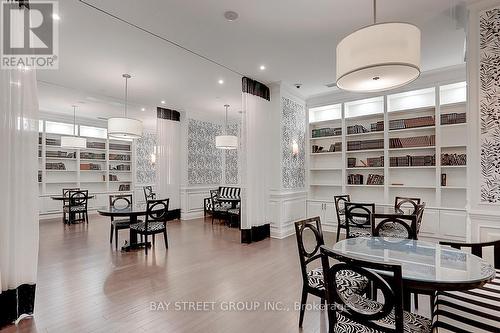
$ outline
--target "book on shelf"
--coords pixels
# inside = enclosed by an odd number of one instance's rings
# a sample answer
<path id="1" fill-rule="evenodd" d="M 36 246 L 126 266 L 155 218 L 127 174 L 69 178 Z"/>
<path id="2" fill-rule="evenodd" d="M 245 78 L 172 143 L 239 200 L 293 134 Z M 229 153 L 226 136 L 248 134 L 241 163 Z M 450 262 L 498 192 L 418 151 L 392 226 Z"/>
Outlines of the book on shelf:
<path id="1" fill-rule="evenodd" d="M 47 162 L 46 165 L 46 170 L 66 170 L 66 168 L 65 164 L 61 162 L 55 163 L 51 162 Z"/>
<path id="2" fill-rule="evenodd" d="M 46 151 L 46 157 L 49 158 L 76 158 L 76 152 L 57 151 Z"/>
<path id="3" fill-rule="evenodd" d="M 105 153 L 100 153 L 84 152 L 80 152 L 80 158 L 83 159 L 92 159 L 101 160 L 105 160 Z"/>
<path id="4" fill-rule="evenodd" d="M 118 154 L 109 154 L 109 160 L 116 161 L 130 161 L 130 155 Z"/>
<path id="5" fill-rule="evenodd" d="M 80 166 L 80 170 L 88 171 L 91 170 L 101 170 L 101 166 L 100 164 L 88 163 L 81 163 Z"/>
<path id="6" fill-rule="evenodd" d="M 379 121 L 375 123 L 372 123 L 370 126 L 371 129 L 371 132 L 377 132 L 384 131 L 384 121 Z"/>
<path id="7" fill-rule="evenodd" d="M 466 123 L 466 113 L 448 113 L 446 114 L 441 114 L 441 125 L 445 125 L 456 124 Z"/>
<path id="8" fill-rule="evenodd" d="M 349 174 L 347 178 L 348 184 L 357 185 L 361 185 L 365 182 L 363 182 L 363 178 L 364 178 L 362 174 L 351 174 L 350 176 Z"/>
<path id="9" fill-rule="evenodd" d="M 109 143 L 109 149 L 112 150 L 120 150 L 129 152 L 131 150 L 131 146 L 129 144 L 125 144 Z"/>
<path id="10" fill-rule="evenodd" d="M 47 138 L 46 139 L 46 145 L 49 146 L 59 146 L 61 145 L 61 141 L 59 139 Z"/>
<path id="11" fill-rule="evenodd" d="M 367 185 L 383 185 L 384 183 L 384 177 L 383 175 L 373 174 L 369 174 L 367 180 Z"/>
<path id="12" fill-rule="evenodd" d="M 467 162 L 467 155 L 465 154 L 455 154 L 457 153 L 450 154 L 444 153 L 442 154 L 441 155 L 441 165 L 446 166 L 465 166 Z"/>
<path id="13" fill-rule="evenodd" d="M 423 116 L 421 117 L 410 118 L 404 119 L 400 119 L 390 120 L 389 123 L 389 130 L 393 130 L 404 129 L 424 127 L 430 126 L 434 126 L 435 124 L 435 120 L 434 116 Z"/>
<path id="14" fill-rule="evenodd" d="M 384 139 L 375 139 L 371 140 L 349 141 L 347 143 L 347 150 L 350 151 L 362 150 L 377 149 L 383 149 L 384 147 Z"/>
<path id="15" fill-rule="evenodd" d="M 335 143 L 330 145 L 329 150 L 325 150 L 323 146 L 316 145 L 312 145 L 312 153 L 319 153 L 336 152 L 340 152 L 341 150 L 342 145 L 341 142 L 337 142 Z"/>
<path id="16" fill-rule="evenodd" d="M 353 134 L 357 134 L 370 132 L 364 126 L 360 125 L 352 125 L 347 127 L 347 133 L 348 135 Z"/>
<path id="17" fill-rule="evenodd" d="M 313 129 L 312 132 L 312 138 L 316 138 L 334 136 L 338 136 L 342 135 L 342 129 L 340 128 L 321 128 L 317 129 Z"/>
<path id="18" fill-rule="evenodd" d="M 119 191 L 130 191 L 130 184 L 122 184 L 120 185 L 119 186 Z"/>
<path id="19" fill-rule="evenodd" d="M 111 166 L 110 164 L 109 169 L 111 171 L 130 171 L 130 165 L 122 164 L 118 164 L 120 165 Z"/>
<path id="20" fill-rule="evenodd" d="M 422 147 L 435 146 L 435 135 L 431 135 L 429 136 L 418 136 L 414 137 L 394 138 L 389 138 L 390 148 L 407 148 Z"/>
<path id="21" fill-rule="evenodd" d="M 91 142 L 87 141 L 87 148 L 92 149 L 105 149 L 105 143 L 103 142 Z"/>
<path id="22" fill-rule="evenodd" d="M 435 166 L 435 155 L 429 155 L 417 156 L 408 155 L 404 156 L 396 156 L 390 157 L 390 167 L 397 167 L 418 166 Z"/>

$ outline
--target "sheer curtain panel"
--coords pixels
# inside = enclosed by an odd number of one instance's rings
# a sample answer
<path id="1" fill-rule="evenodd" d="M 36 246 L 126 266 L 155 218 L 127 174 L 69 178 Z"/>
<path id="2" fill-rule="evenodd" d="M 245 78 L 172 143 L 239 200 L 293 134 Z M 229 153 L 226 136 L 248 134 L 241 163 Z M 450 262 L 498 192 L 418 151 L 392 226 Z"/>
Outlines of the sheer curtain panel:
<path id="1" fill-rule="evenodd" d="M 35 70 L 21 69 L 12 70 L 0 69 L 0 127 L 0 182 L 1 186 L 0 199 L 0 327 L 10 324 L 23 315 L 33 313 L 38 256 L 38 195 L 39 191 L 37 181 L 38 159 L 38 102 Z"/>

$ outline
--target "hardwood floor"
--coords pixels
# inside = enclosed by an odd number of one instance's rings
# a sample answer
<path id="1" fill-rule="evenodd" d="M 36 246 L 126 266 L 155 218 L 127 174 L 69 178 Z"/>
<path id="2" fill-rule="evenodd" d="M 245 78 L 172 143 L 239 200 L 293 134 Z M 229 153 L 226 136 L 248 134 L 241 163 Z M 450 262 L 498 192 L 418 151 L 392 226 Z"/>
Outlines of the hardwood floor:
<path id="1" fill-rule="evenodd" d="M 239 231 L 199 220 L 170 223 L 168 227 L 169 249 L 165 250 L 162 235 L 157 236 L 156 245 L 146 258 L 143 250 L 127 253 L 116 251 L 109 243 L 109 219 L 91 214 L 89 226 L 83 225 L 64 226 L 59 219 L 40 222 L 40 243 L 39 268 L 34 319 L 23 320 L 18 327 L 9 326 L 0 333 L 21 332 L 218 332 L 326 332 L 327 321 L 326 314 L 318 310 L 306 311 L 303 330 L 298 329 L 298 312 L 294 308 L 300 297 L 302 285 L 295 236 L 282 240 L 269 239 L 249 245 L 239 244 Z M 185 304 L 179 302 L 205 302 L 206 310 L 178 309 Z M 239 302 L 235 306 L 259 305 L 257 309 L 224 311 L 230 306 L 230 302 Z M 326 244 L 334 244 L 334 234 L 326 233 Z M 319 299 L 309 295 L 309 304 L 320 305 Z M 120 244 L 128 237 L 128 231 L 120 231 Z M 169 310 L 163 310 L 157 302 L 170 302 Z M 281 312 L 264 308 L 266 304 L 280 307 Z"/>

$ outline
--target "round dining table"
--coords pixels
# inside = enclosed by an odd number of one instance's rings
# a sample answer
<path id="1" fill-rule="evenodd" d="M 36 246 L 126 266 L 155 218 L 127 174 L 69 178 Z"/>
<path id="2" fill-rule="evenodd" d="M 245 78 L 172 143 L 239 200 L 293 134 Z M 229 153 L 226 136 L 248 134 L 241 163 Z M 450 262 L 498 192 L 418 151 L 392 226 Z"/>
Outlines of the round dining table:
<path id="1" fill-rule="evenodd" d="M 117 207 L 109 206 L 105 208 L 98 209 L 98 213 L 103 216 L 114 217 L 112 218 L 127 217 L 130 219 L 130 224 L 138 223 L 138 217 L 147 215 L 147 203 L 138 203 L 130 206 L 124 207 Z M 146 246 L 150 247 L 152 242 L 138 242 L 137 237 L 137 233 L 133 229 L 129 229 L 129 242 L 122 247 L 122 251 L 129 251 L 135 249 L 143 248 Z M 162 211 L 158 207 L 158 212 Z M 153 214 L 155 211 L 153 209 Z"/>
<path id="2" fill-rule="evenodd" d="M 426 241 L 380 237 L 357 237 L 343 240 L 335 244 L 332 249 L 337 252 L 351 258 L 369 261 L 374 261 L 401 265 L 404 290 L 405 308 L 409 309 L 410 299 L 410 293 L 414 292 L 431 295 L 436 291 L 468 290 L 480 287 L 487 282 L 492 280 L 495 275 L 495 268 L 482 258 L 466 252 Z"/>
<path id="3" fill-rule="evenodd" d="M 53 195 L 55 196 L 50 196 L 51 199 L 57 201 L 69 201 L 69 196 L 57 195 Z M 69 216 L 68 222 L 69 221 L 74 221 L 75 217 L 75 212 L 71 211 L 70 210 L 68 214 Z M 94 195 L 87 195 L 87 199 L 92 199 L 96 196 Z M 66 223 L 66 220 L 63 219 L 63 223 L 67 224 Z M 64 206 L 64 202 L 63 205 Z M 62 208 L 64 209 L 64 207 Z M 80 197 L 79 198 L 80 200 Z"/>

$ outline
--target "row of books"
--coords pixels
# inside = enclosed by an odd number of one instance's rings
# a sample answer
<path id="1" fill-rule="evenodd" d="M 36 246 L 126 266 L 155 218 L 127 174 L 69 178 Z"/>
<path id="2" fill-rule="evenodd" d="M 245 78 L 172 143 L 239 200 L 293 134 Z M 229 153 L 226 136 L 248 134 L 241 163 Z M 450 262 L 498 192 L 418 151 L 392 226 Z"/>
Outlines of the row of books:
<path id="1" fill-rule="evenodd" d="M 80 154 L 80 158 L 83 159 L 94 159 L 105 160 L 105 153 L 99 153 L 85 152 L 81 152 Z"/>
<path id="2" fill-rule="evenodd" d="M 119 165 L 113 166 L 110 165 L 109 168 L 110 171 L 130 171 L 130 165 L 120 164 Z"/>
<path id="3" fill-rule="evenodd" d="M 442 114 L 441 117 L 441 125 L 457 124 L 466 122 L 466 113 L 449 113 L 447 114 Z"/>
<path id="4" fill-rule="evenodd" d="M 131 156 L 130 155 L 114 154 L 109 154 L 109 160 L 127 161 L 130 161 Z"/>
<path id="5" fill-rule="evenodd" d="M 80 170 L 101 170 L 101 166 L 100 164 L 88 163 L 81 163 L 80 166 Z"/>
<path id="6" fill-rule="evenodd" d="M 375 149 L 383 149 L 384 147 L 384 140 L 382 139 L 372 139 L 372 140 L 350 141 L 347 142 L 347 150 L 350 151 L 362 150 Z"/>
<path id="7" fill-rule="evenodd" d="M 376 123 L 372 123 L 371 126 L 371 130 L 372 132 L 379 131 L 384 131 L 384 121 L 379 121 Z"/>
<path id="8" fill-rule="evenodd" d="M 130 184 L 121 184 L 119 187 L 119 191 L 130 191 Z"/>
<path id="9" fill-rule="evenodd" d="M 348 135 L 353 134 L 357 134 L 370 132 L 364 126 L 360 125 L 353 125 L 347 127 L 347 133 Z"/>
<path id="10" fill-rule="evenodd" d="M 373 174 L 369 174 L 367 180 L 367 185 L 383 185 L 384 183 L 384 176 L 382 175 Z"/>
<path id="11" fill-rule="evenodd" d="M 312 153 L 317 153 L 336 152 L 340 152 L 342 148 L 342 144 L 341 142 L 337 142 L 335 143 L 330 145 L 330 146 L 329 150 L 325 150 L 325 149 L 323 146 L 315 145 L 312 146 Z"/>
<path id="12" fill-rule="evenodd" d="M 434 126 L 435 124 L 435 118 L 432 116 L 424 116 L 422 117 L 411 118 L 405 119 L 400 119 L 390 120 L 389 123 L 389 130 L 396 130 L 401 129 L 414 128 L 430 126 Z"/>
<path id="13" fill-rule="evenodd" d="M 51 146 L 59 146 L 61 145 L 60 140 L 51 138 L 46 138 L 46 145 Z M 41 138 L 39 138 L 39 142 L 41 145 Z"/>
<path id="14" fill-rule="evenodd" d="M 131 151 L 131 146 L 127 144 L 122 144 L 110 143 L 109 145 L 109 149 L 112 150 L 116 150 Z"/>
<path id="15" fill-rule="evenodd" d="M 420 147 L 435 146 L 435 135 L 431 135 L 429 136 L 408 137 L 402 138 L 390 138 L 390 148 L 405 148 Z"/>
<path id="16" fill-rule="evenodd" d="M 435 155 L 414 156 L 408 155 L 406 156 L 400 156 L 390 157 L 390 166 L 393 167 L 419 166 L 435 166 L 435 160 L 436 162 Z"/>
<path id="17" fill-rule="evenodd" d="M 57 151 L 46 151 L 46 157 L 49 158 L 76 158 L 76 152 Z"/>
<path id="18" fill-rule="evenodd" d="M 105 149 L 105 143 L 103 142 L 87 142 L 87 148 L 94 149 Z"/>
<path id="19" fill-rule="evenodd" d="M 55 163 L 50 162 L 46 163 L 46 170 L 66 170 L 66 167 L 64 163 L 60 162 L 56 163 Z"/>
<path id="20" fill-rule="evenodd" d="M 322 128 L 318 129 L 313 129 L 312 132 L 312 138 L 326 137 L 333 136 L 338 136 L 342 135 L 342 129 L 340 128 Z"/>
<path id="21" fill-rule="evenodd" d="M 441 154 L 441 164 L 447 166 L 453 166 L 466 165 L 467 163 L 467 155 L 465 154 L 459 154 L 453 153 L 455 154 Z"/>
<path id="22" fill-rule="evenodd" d="M 384 156 L 379 156 L 381 157 L 377 157 L 367 158 L 366 163 L 364 160 L 360 160 L 361 164 L 363 164 L 358 167 L 383 167 L 384 165 Z M 347 160 L 348 168 L 354 168 L 358 166 L 357 163 L 357 158 L 348 158 Z"/>
<path id="23" fill-rule="evenodd" d="M 359 185 L 364 184 L 363 179 L 363 175 L 361 174 L 351 174 L 347 176 L 347 182 L 348 184 Z"/>

